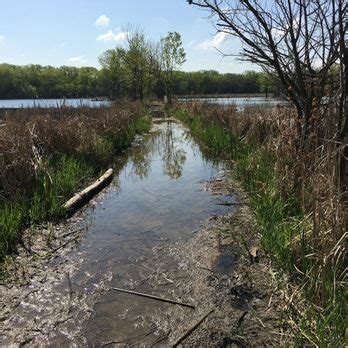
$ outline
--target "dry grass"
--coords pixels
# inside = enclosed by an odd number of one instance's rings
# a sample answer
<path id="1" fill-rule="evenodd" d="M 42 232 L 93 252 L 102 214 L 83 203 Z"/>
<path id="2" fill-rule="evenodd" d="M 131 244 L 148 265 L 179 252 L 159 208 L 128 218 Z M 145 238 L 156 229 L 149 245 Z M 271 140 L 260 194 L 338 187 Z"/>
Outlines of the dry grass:
<path id="1" fill-rule="evenodd" d="M 0 134 L 0 192 L 3 198 L 9 198 L 24 189 L 34 181 L 38 174 L 38 170 L 42 168 L 44 160 L 51 156 L 58 154 L 64 154 L 74 156 L 94 156 L 97 164 L 105 160 L 103 153 L 103 138 L 112 138 L 122 142 L 122 132 L 130 126 L 139 116 L 142 112 L 140 104 L 130 104 L 126 106 L 118 105 L 108 108 L 89 108 L 85 107 L 75 108 L 64 107 L 56 108 L 44 108 L 22 109 L 7 112 L 1 121 Z"/>
<path id="2" fill-rule="evenodd" d="M 65 212 L 62 206 L 63 202 L 94 176 L 98 175 L 112 160 L 115 154 L 131 144 L 132 140 L 136 133 L 146 131 L 150 124 L 148 119 L 144 115 L 144 109 L 139 103 L 113 105 L 106 108 L 89 108 L 85 107 L 75 108 L 64 107 L 56 108 L 36 108 L 8 111 L 1 120 L 0 133 L 0 260 L 8 254 L 14 251 L 21 235 L 21 229 L 25 226 L 41 221 L 60 218 Z"/>
<path id="3" fill-rule="evenodd" d="M 347 193 L 341 191 L 340 179 L 338 175 L 338 159 L 343 146 L 335 141 L 336 117 L 332 108 L 323 113 L 317 110 L 312 114 L 313 125 L 304 150 L 299 151 L 296 146 L 297 132 L 295 111 L 288 107 L 281 106 L 271 109 L 262 109 L 248 108 L 239 113 L 233 106 L 186 104 L 180 106 L 177 112 L 182 119 L 190 124 L 193 131 L 203 142 L 216 152 L 225 152 L 235 160 L 235 172 L 250 194 L 262 235 L 263 245 L 276 262 L 287 271 L 291 280 L 290 287 L 293 294 L 288 304 L 293 309 L 296 302 L 298 307 L 291 322 L 296 332 L 308 342 L 316 345 L 337 344 L 342 342 L 344 327 L 345 247 L 347 225 L 346 202 Z"/>

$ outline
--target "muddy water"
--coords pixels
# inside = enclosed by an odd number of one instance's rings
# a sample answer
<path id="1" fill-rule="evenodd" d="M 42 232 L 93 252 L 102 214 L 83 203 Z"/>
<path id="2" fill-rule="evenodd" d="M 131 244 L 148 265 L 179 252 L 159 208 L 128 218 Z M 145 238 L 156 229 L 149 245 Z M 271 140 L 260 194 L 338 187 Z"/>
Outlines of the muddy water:
<path id="1" fill-rule="evenodd" d="M 95 346 L 140 343 L 149 344 L 165 332 L 164 328 L 165 324 L 155 322 L 159 316 L 170 316 L 173 305 L 115 291 L 111 287 L 116 287 L 143 292 L 186 302 L 194 302 L 190 295 L 181 291 L 178 280 L 188 275 L 181 275 L 181 265 L 166 254 L 163 250 L 172 244 L 192 238 L 195 229 L 210 216 L 222 214 L 228 210 L 227 206 L 216 204 L 228 198 L 217 195 L 212 195 L 203 189 L 205 182 L 219 175 L 224 164 L 206 159 L 183 125 L 171 122 L 162 122 L 157 125 L 155 130 L 135 144 L 120 160 L 119 173 L 106 194 L 102 195 L 102 200 L 87 210 L 86 215 L 89 222 L 89 228 L 70 258 L 75 266 L 68 279 L 56 285 L 50 296 L 57 302 L 69 299 L 72 295 L 77 296 L 93 297 L 94 290 L 104 284 L 106 288 L 93 302 L 92 310 L 87 321 L 79 321 L 81 308 L 70 307 L 71 315 L 62 327 L 55 326 L 55 335 L 47 340 L 46 344 L 57 345 L 71 344 Z M 230 255 L 226 254 L 216 267 L 224 273 L 231 265 Z M 183 315 L 190 309 L 183 309 Z M 39 310 L 33 316 L 45 311 Z M 171 331 L 168 323 L 167 331 Z"/>

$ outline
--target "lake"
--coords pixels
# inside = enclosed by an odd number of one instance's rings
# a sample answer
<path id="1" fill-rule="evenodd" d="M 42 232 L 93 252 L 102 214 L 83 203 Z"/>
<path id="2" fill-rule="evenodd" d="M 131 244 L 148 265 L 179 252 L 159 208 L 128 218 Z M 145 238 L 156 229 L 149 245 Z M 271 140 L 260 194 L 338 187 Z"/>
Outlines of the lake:
<path id="1" fill-rule="evenodd" d="M 76 107 L 83 106 L 94 107 L 107 106 L 110 102 L 106 100 L 96 100 L 84 98 L 82 99 L 18 99 L 4 100 L 0 100 L 0 108 L 6 109 L 15 108 L 38 107 L 46 107 L 67 106 Z"/>
<path id="2" fill-rule="evenodd" d="M 229 97 L 223 98 L 219 98 L 179 98 L 179 101 L 184 102 L 194 102 L 211 104 L 230 105 L 236 105 L 237 109 L 241 109 L 247 106 L 272 107 L 280 104 L 284 104 L 289 103 L 283 99 L 274 98 L 256 97 Z"/>
<path id="3" fill-rule="evenodd" d="M 0 100 L 0 109 L 32 107 L 47 107 L 66 106 L 77 107 L 82 106 L 95 107 L 106 106 L 111 102 L 106 100 L 99 101 L 85 98 L 83 99 L 22 99 L 4 100 Z M 225 105 L 235 105 L 239 109 L 248 106 L 273 107 L 275 105 L 288 103 L 283 99 L 259 97 L 232 97 L 228 98 L 177 98 L 181 102 L 194 102 Z"/>

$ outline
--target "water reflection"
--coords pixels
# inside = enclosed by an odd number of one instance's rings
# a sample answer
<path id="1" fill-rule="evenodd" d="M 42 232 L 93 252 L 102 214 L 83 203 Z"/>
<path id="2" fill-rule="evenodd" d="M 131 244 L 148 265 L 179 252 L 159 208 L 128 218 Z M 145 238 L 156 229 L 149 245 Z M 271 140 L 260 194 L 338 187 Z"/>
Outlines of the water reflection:
<path id="1" fill-rule="evenodd" d="M 179 138 L 178 134 L 175 134 L 173 127 L 168 123 L 166 130 L 162 133 L 160 138 L 163 143 L 162 149 L 163 149 L 162 159 L 163 159 L 163 173 L 173 179 L 177 179 L 182 176 L 183 169 L 186 159 L 186 153 L 182 146 L 184 142 L 183 138 Z"/>
<path id="2" fill-rule="evenodd" d="M 186 152 L 184 148 L 185 141 L 187 141 L 187 136 L 185 131 L 181 129 L 179 130 L 171 121 L 167 121 L 160 131 L 154 133 L 147 138 L 145 146 L 138 146 L 131 150 L 129 157 L 129 161 L 132 165 L 132 169 L 129 175 L 135 175 L 142 179 L 148 176 L 151 169 L 151 163 L 154 161 L 161 161 L 163 165 L 163 174 L 173 179 L 181 178 L 186 159 Z"/>

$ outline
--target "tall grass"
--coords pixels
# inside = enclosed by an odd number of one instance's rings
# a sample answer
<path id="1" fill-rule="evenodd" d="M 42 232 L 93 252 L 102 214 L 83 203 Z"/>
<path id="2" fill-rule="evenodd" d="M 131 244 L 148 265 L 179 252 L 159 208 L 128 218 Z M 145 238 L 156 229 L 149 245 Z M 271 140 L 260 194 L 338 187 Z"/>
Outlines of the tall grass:
<path id="1" fill-rule="evenodd" d="M 243 184 L 250 197 L 251 206 L 256 218 L 262 237 L 262 245 L 274 261 L 287 272 L 294 294 L 289 299 L 287 308 L 291 325 L 297 333 L 295 343 L 300 345 L 309 344 L 320 346 L 339 346 L 343 344 L 345 325 L 345 298 L 344 287 L 345 281 L 344 244 L 346 228 L 345 224 L 344 205 L 337 181 L 335 170 L 338 149 L 335 143 L 329 141 L 332 129 L 325 119 L 318 121 L 316 137 L 312 136 L 312 145 L 300 157 L 295 151 L 294 138 L 295 116 L 292 109 L 280 107 L 273 110 L 247 109 L 237 113 L 235 108 L 193 104 L 179 107 L 173 111 L 177 117 L 190 126 L 192 133 L 214 152 L 228 156 L 234 160 L 234 174 Z M 298 190 L 298 175 L 303 185 Z"/>
<path id="2" fill-rule="evenodd" d="M 0 184 L 0 261 L 6 255 L 14 251 L 21 237 L 21 231 L 24 227 L 41 221 L 58 219 L 66 214 L 62 206 L 65 200 L 109 165 L 112 161 L 115 155 L 130 145 L 135 134 L 147 131 L 150 126 L 150 122 L 140 104 L 129 104 L 127 105 L 118 105 L 108 108 L 79 108 L 23 109 L 7 113 L 3 119 L 0 129 L 0 165 L 1 169 Z"/>

